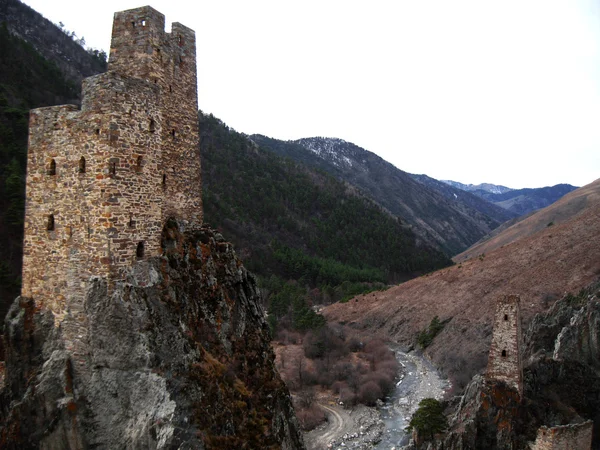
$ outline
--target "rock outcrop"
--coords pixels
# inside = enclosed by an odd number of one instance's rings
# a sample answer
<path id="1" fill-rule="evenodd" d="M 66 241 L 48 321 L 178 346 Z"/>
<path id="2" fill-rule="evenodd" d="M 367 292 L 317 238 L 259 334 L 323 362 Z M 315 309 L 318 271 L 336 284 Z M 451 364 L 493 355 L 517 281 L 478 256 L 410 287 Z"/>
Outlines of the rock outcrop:
<path id="1" fill-rule="evenodd" d="M 576 295 L 568 295 L 558 301 L 546 312 L 538 314 L 533 320 L 525 335 L 523 358 L 525 365 L 523 372 L 524 395 L 521 400 L 515 388 L 477 375 L 471 381 L 451 414 L 449 431 L 434 443 L 425 443 L 417 448 L 438 449 L 513 449 L 546 448 L 588 448 L 591 439 L 593 448 L 600 448 L 600 377 L 598 350 L 600 343 L 600 284 L 596 284 Z M 568 446 L 568 442 L 584 442 L 578 446 Z"/>
<path id="2" fill-rule="evenodd" d="M 100 278 L 91 281 L 84 303 L 87 331 L 76 355 L 67 348 L 62 338 L 63 326 L 55 327 L 51 312 L 37 306 L 34 299 L 20 297 L 15 301 L 6 319 L 5 351 L 6 359 L 5 387 L 0 391 L 0 447 L 9 449 L 38 448 L 54 449 L 87 448 L 201 449 L 264 448 L 300 449 L 304 447 L 288 391 L 274 367 L 274 356 L 269 345 L 269 334 L 255 280 L 244 268 L 228 242 L 218 233 L 205 226 L 198 231 L 182 232 L 178 223 L 170 220 L 162 233 L 163 256 L 139 262 L 133 266 L 127 279 L 108 296 L 106 281 Z"/>

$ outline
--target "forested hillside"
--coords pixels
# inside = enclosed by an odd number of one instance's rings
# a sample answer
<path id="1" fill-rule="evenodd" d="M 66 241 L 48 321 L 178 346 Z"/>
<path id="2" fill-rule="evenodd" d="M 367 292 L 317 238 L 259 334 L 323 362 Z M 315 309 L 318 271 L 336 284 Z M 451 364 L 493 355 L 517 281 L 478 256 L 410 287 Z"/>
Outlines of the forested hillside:
<path id="1" fill-rule="evenodd" d="M 286 317 L 294 322 L 293 299 L 320 302 L 336 301 L 352 294 L 389 283 L 395 283 L 447 265 L 449 260 L 439 252 L 425 245 L 418 245 L 411 229 L 353 188 L 325 173 L 262 149 L 243 135 L 232 130 L 211 115 L 200 114 L 201 146 L 203 174 L 205 221 L 222 229 L 227 238 L 233 240 L 246 265 L 261 277 L 263 286 L 271 294 L 271 311 L 281 318 Z M 278 296 L 285 291 L 285 301 Z"/>
<path id="2" fill-rule="evenodd" d="M 317 137 L 300 139 L 296 141 L 283 141 L 259 135 L 251 135 L 252 141 L 282 156 L 291 158 L 312 167 L 323 170 L 340 180 L 350 183 L 410 225 L 417 236 L 424 241 L 450 255 L 463 251 L 510 217 L 505 211 L 492 205 L 481 208 L 482 202 L 475 198 L 467 202 L 462 200 L 472 196 L 465 194 L 459 197 L 449 196 L 428 184 L 417 181 L 409 174 L 399 169 L 375 154 L 342 139 Z"/>

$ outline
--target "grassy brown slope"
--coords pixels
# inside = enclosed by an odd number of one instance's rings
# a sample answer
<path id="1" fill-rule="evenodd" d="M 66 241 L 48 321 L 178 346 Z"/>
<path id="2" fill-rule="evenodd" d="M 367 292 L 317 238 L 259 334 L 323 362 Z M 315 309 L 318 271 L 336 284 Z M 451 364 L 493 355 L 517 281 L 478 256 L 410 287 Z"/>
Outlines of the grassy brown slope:
<path id="1" fill-rule="evenodd" d="M 495 301 L 502 295 L 513 293 L 521 295 L 524 327 L 528 325 L 534 315 L 547 307 L 566 292 L 577 292 L 600 277 L 600 199 L 596 198 L 588 207 L 570 220 L 544 229 L 538 233 L 492 251 L 481 258 L 475 258 L 458 265 L 410 281 L 385 291 L 357 297 L 344 304 L 333 304 L 323 311 L 329 321 L 345 323 L 369 333 L 376 333 L 387 339 L 409 346 L 414 343 L 417 333 L 426 328 L 436 314 L 442 320 L 450 319 L 443 330 L 434 340 L 427 352 L 437 366 L 441 368 L 460 385 L 486 365 L 492 327 L 491 320 Z"/>
<path id="2" fill-rule="evenodd" d="M 532 235 L 547 227 L 566 222 L 592 205 L 600 202 L 600 179 L 599 179 L 566 195 L 551 205 L 515 223 L 503 231 L 495 230 L 488 238 L 477 243 L 462 253 L 453 258 L 455 262 L 464 261 L 482 254 L 486 254 L 492 250 L 515 241 L 523 237 Z"/>

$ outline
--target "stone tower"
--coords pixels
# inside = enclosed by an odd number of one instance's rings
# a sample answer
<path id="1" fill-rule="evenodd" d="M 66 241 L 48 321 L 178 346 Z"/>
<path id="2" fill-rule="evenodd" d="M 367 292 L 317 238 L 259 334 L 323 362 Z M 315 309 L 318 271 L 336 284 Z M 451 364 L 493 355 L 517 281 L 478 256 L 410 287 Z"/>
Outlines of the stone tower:
<path id="1" fill-rule="evenodd" d="M 515 389 L 522 400 L 523 394 L 523 375 L 520 348 L 522 339 L 521 335 L 520 298 L 516 295 L 507 295 L 497 301 L 491 347 L 489 354 L 486 379 L 492 381 L 500 381 Z"/>
<path id="2" fill-rule="evenodd" d="M 81 110 L 71 105 L 42 108 L 31 111 L 27 172 L 22 295 L 34 298 L 37 304 L 50 308 L 59 322 L 67 314 L 74 315 L 78 312 L 90 277 L 105 277 L 110 285 L 129 278 L 143 267 L 144 259 L 161 254 L 161 232 L 166 221 L 173 217 L 186 227 L 200 226 L 202 221 L 195 36 L 194 31 L 175 22 L 170 33 L 165 32 L 165 17 L 152 8 L 146 7 L 115 13 L 108 72 L 84 80 Z"/>

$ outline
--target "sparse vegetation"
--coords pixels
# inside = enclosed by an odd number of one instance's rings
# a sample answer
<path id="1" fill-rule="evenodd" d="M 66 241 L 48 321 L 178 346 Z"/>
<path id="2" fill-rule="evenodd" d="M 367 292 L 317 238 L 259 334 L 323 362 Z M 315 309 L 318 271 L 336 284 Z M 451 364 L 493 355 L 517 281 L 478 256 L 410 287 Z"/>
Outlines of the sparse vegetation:
<path id="1" fill-rule="evenodd" d="M 444 321 L 440 321 L 438 316 L 435 316 L 431 321 L 429 326 L 418 334 L 417 338 L 417 342 L 419 346 L 423 349 L 427 348 L 431 344 L 433 340 L 437 335 L 442 330 L 449 319 Z"/>
<path id="2" fill-rule="evenodd" d="M 375 405 L 377 400 L 383 398 L 393 389 L 399 366 L 394 354 L 381 340 L 375 339 L 364 342 L 354 336 L 347 336 L 344 328 L 334 328 L 326 326 L 310 331 L 303 335 L 285 330 L 281 331 L 277 337 L 277 343 L 281 346 L 278 350 L 277 366 L 284 380 L 296 398 L 295 405 L 304 428 L 309 429 L 317 425 L 322 419 L 314 405 L 315 391 L 326 392 L 347 407 L 360 403 L 371 406 Z"/>

